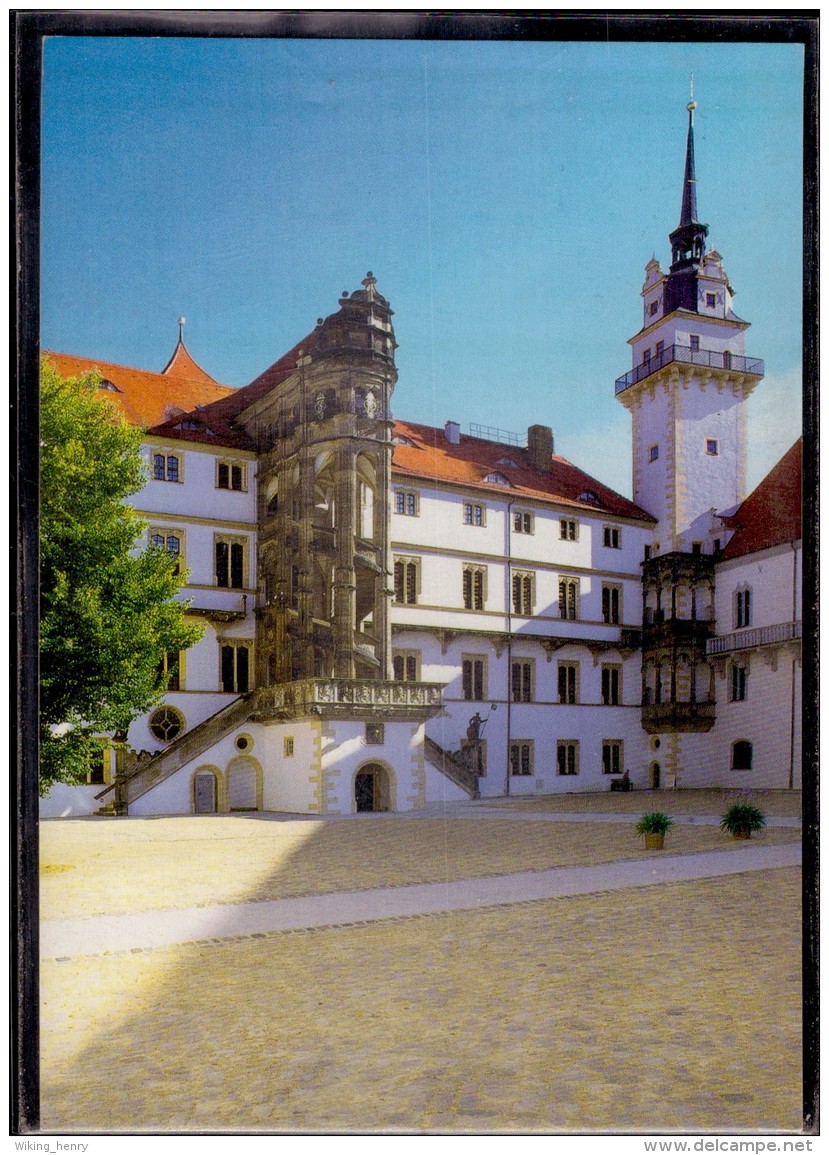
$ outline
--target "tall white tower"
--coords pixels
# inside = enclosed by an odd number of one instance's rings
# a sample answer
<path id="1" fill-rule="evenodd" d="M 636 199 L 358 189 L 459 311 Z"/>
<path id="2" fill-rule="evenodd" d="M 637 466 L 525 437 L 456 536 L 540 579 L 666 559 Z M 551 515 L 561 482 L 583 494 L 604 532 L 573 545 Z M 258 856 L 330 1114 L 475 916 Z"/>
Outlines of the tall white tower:
<path id="1" fill-rule="evenodd" d="M 697 218 L 694 142 L 694 112 L 697 104 L 692 99 L 687 107 L 689 116 L 680 223 L 670 235 L 672 262 L 666 275 L 654 257 L 646 266 L 643 290 L 643 326 L 631 340 L 633 369 L 615 382 L 616 395 L 632 415 L 634 501 L 658 518 L 654 552 L 714 552 L 721 526 L 714 514 L 734 508 L 745 496 L 746 456 L 745 401 L 764 373 L 763 361 L 745 357 L 744 334 L 749 325 L 733 313 L 733 291 L 718 252 L 703 249 L 708 230 Z"/>

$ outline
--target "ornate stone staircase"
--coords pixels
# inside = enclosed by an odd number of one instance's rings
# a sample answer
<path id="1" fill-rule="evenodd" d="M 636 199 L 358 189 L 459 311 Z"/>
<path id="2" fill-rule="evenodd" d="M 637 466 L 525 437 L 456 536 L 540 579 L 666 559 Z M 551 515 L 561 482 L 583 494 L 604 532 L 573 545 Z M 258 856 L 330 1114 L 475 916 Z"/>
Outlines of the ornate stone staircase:
<path id="1" fill-rule="evenodd" d="M 123 797 L 117 798 L 115 782 L 97 795 L 96 800 L 107 799 L 97 814 L 108 815 L 127 812 L 124 808 L 139 798 L 211 747 L 231 730 L 245 722 L 253 711 L 255 695 L 252 693 L 236 699 L 174 741 L 170 746 L 145 761 L 139 761 L 128 767 L 123 783 Z"/>
<path id="2" fill-rule="evenodd" d="M 469 768 L 459 754 L 454 754 L 445 750 L 426 734 L 424 738 L 424 755 L 429 764 L 436 768 L 455 784 L 465 791 L 472 800 L 480 797 L 478 774 Z"/>

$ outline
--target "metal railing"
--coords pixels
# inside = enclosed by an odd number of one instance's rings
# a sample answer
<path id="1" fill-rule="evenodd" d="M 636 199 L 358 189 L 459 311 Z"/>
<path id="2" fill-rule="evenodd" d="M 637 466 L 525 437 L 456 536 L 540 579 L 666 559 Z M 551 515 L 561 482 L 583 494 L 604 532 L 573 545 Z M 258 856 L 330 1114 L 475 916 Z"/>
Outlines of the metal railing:
<path id="1" fill-rule="evenodd" d="M 724 369 L 759 377 L 764 376 L 764 363 L 762 359 L 750 358 L 731 353 L 708 350 L 694 350 L 687 346 L 674 345 L 664 349 L 616 380 L 615 391 L 617 395 L 669 364 L 676 362 L 710 368 Z"/>
<path id="2" fill-rule="evenodd" d="M 769 626 L 744 629 L 708 640 L 706 650 L 708 656 L 773 644 L 777 644 L 801 638 L 802 634 L 802 621 L 790 621 Z"/>
<path id="3" fill-rule="evenodd" d="M 526 447 L 526 436 L 518 433 L 475 423 L 469 423 L 470 436 L 499 443 L 513 445 L 517 447 Z"/>

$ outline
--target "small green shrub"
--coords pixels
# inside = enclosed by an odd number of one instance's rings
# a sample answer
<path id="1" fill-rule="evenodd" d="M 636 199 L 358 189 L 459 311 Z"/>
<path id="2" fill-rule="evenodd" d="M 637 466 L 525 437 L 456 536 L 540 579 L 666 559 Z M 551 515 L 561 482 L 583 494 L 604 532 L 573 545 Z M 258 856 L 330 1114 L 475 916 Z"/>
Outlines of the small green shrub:
<path id="1" fill-rule="evenodd" d="M 746 835 L 761 830 L 766 824 L 764 813 L 756 807 L 748 804 L 735 803 L 728 808 L 722 816 L 720 826 L 722 830 L 734 835 Z"/>
<path id="2" fill-rule="evenodd" d="M 638 835 L 653 834 L 665 834 L 674 824 L 674 820 L 669 816 L 663 813 L 657 812 L 652 812 L 643 815 L 638 822 L 636 827 L 636 831 Z"/>

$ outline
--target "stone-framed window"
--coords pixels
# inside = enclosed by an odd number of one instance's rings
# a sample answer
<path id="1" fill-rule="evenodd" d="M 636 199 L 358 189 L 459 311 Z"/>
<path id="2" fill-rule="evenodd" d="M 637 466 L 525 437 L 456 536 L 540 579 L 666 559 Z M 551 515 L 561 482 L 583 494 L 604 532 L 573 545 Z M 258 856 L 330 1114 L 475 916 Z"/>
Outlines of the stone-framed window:
<path id="1" fill-rule="evenodd" d="M 462 593 L 464 609 L 483 610 L 486 601 L 487 571 L 486 566 L 470 565 L 463 566 L 462 581 Z"/>
<path id="2" fill-rule="evenodd" d="M 463 524 L 481 527 L 486 526 L 486 506 L 480 503 L 472 502 L 463 502 Z"/>
<path id="3" fill-rule="evenodd" d="M 562 577 L 559 581 L 559 617 L 563 619 L 576 620 L 579 616 L 579 579 Z"/>
<path id="4" fill-rule="evenodd" d="M 283 739 L 283 757 L 293 757 L 295 753 L 295 740 L 293 736 L 285 736 Z"/>
<path id="5" fill-rule="evenodd" d="M 165 704 L 153 712 L 149 720 L 149 728 L 154 737 L 163 742 L 171 742 L 184 732 L 186 725 L 186 721 L 182 712 L 169 704 Z"/>
<path id="6" fill-rule="evenodd" d="M 237 491 L 247 491 L 247 467 L 246 462 L 229 459 L 217 459 L 215 484 L 216 488 Z"/>
<path id="7" fill-rule="evenodd" d="M 461 668 L 461 681 L 462 697 L 469 701 L 483 701 L 487 695 L 487 660 L 485 655 L 466 654 L 462 655 Z"/>
<path id="8" fill-rule="evenodd" d="M 602 743 L 602 774 L 612 775 L 624 773 L 623 743 L 622 739 L 604 739 Z"/>
<path id="9" fill-rule="evenodd" d="M 601 683 L 602 705 L 620 705 L 622 698 L 622 666 L 606 664 L 601 667 Z"/>
<path id="10" fill-rule="evenodd" d="M 515 533 L 528 534 L 534 533 L 534 515 L 529 511 L 521 510 L 513 511 L 513 529 Z"/>
<path id="11" fill-rule="evenodd" d="M 735 662 L 731 664 L 730 673 L 730 701 L 737 702 L 745 701 L 747 697 L 748 670 L 747 665 L 743 662 Z"/>
<path id="12" fill-rule="evenodd" d="M 393 563 L 394 591 L 394 602 L 400 604 L 417 604 L 420 587 L 420 559 L 409 557 L 395 557 Z"/>
<path id="13" fill-rule="evenodd" d="M 183 483 L 183 455 L 179 453 L 172 453 L 163 449 L 155 448 L 150 450 L 151 479 L 159 481 L 178 483 Z"/>
<path id="14" fill-rule="evenodd" d="M 511 668 L 511 698 L 513 702 L 530 702 L 534 700 L 535 675 L 535 664 L 533 659 L 525 658 L 512 659 Z"/>
<path id="15" fill-rule="evenodd" d="M 752 592 L 750 586 L 743 586 L 735 590 L 733 603 L 734 613 L 734 628 L 744 628 L 751 625 L 752 617 Z"/>
<path id="16" fill-rule="evenodd" d="M 219 684 L 221 692 L 230 693 L 247 693 L 252 687 L 253 665 L 253 641 L 248 639 L 240 639 L 223 637 L 219 639 Z"/>
<path id="17" fill-rule="evenodd" d="M 531 776 L 534 772 L 534 741 L 530 739 L 517 739 L 510 742 L 509 752 L 511 776 Z"/>
<path id="18" fill-rule="evenodd" d="M 603 544 L 605 548 L 621 549 L 621 531 L 619 527 L 611 526 L 603 526 Z"/>
<path id="19" fill-rule="evenodd" d="M 176 563 L 175 572 L 180 573 L 184 567 L 185 545 L 185 536 L 184 531 L 176 527 L 152 525 L 148 531 L 148 539 L 151 546 L 166 551 Z"/>
<path id="20" fill-rule="evenodd" d="M 560 540 L 577 541 L 579 534 L 579 522 L 575 519 L 562 518 L 560 521 Z"/>
<path id="21" fill-rule="evenodd" d="M 579 690 L 580 670 L 578 662 L 564 661 L 559 661 L 557 670 L 558 692 L 558 700 L 560 704 L 577 704 L 579 700 Z"/>
<path id="22" fill-rule="evenodd" d="M 393 655 L 393 662 L 394 680 L 399 681 L 420 681 L 420 674 L 421 655 L 419 650 L 394 650 Z"/>
<path id="23" fill-rule="evenodd" d="M 248 539 L 242 536 L 219 534 L 214 536 L 214 573 L 216 585 L 221 588 L 241 589 L 246 587 L 246 575 L 248 571 Z"/>
<path id="24" fill-rule="evenodd" d="M 621 586 L 603 583 L 602 588 L 602 620 L 609 624 L 618 624 L 621 620 L 621 612 L 622 590 Z"/>
<path id="25" fill-rule="evenodd" d="M 557 745 L 557 773 L 561 776 L 573 776 L 579 774 L 579 749 L 580 745 L 578 740 L 558 740 Z"/>
<path id="26" fill-rule="evenodd" d="M 383 723 L 373 722 L 367 722 L 365 725 L 365 741 L 366 745 L 376 745 L 380 746 L 384 745 L 385 739 L 385 728 Z"/>
<path id="27" fill-rule="evenodd" d="M 184 652 L 172 651 L 165 654 L 158 665 L 159 682 L 169 691 L 178 691 L 184 689 L 183 664 Z"/>
<path id="28" fill-rule="evenodd" d="M 535 574 L 529 571 L 515 571 L 512 576 L 512 592 L 513 612 L 520 616 L 530 616 L 534 613 L 535 593 Z"/>
<path id="29" fill-rule="evenodd" d="M 416 491 L 410 490 L 394 490 L 394 513 L 407 516 L 419 516 L 419 495 Z"/>

